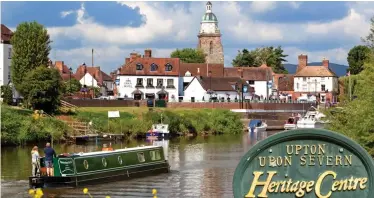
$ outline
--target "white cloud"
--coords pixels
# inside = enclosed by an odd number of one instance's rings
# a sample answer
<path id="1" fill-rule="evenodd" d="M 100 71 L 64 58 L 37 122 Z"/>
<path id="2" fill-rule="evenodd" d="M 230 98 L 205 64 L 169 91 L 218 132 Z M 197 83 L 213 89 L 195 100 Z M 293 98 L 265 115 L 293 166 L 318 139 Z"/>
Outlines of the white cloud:
<path id="1" fill-rule="evenodd" d="M 261 46 L 266 45 L 283 45 L 286 53 L 290 55 L 287 60 L 292 63 L 297 63 L 297 57 L 303 50 L 290 46 L 294 44 L 321 43 L 325 41 L 336 40 L 342 41 L 342 48 L 317 51 L 305 51 L 311 61 L 321 61 L 324 55 L 333 62 L 346 64 L 346 57 L 349 46 L 360 43 L 360 38 L 368 33 L 369 27 L 369 18 L 374 14 L 374 2 L 349 2 L 350 12 L 343 18 L 329 22 L 291 23 L 274 23 L 254 20 L 252 12 L 266 12 L 276 9 L 276 2 L 255 2 L 249 3 L 227 2 L 213 2 L 213 11 L 218 18 L 224 44 L 230 42 L 231 45 L 236 43 Z M 83 3 L 77 10 L 70 10 L 61 12 L 61 18 L 73 14 L 76 18 L 76 24 L 70 27 L 47 27 L 52 39 L 58 42 L 66 38 L 79 40 L 87 46 L 94 46 L 100 56 L 96 62 L 103 65 L 109 65 L 110 69 L 114 69 L 124 62 L 124 58 L 136 47 L 142 54 L 144 49 L 139 49 L 138 45 L 163 40 L 170 42 L 180 43 L 181 47 L 185 47 L 184 43 L 197 43 L 197 35 L 200 25 L 201 16 L 205 13 L 205 2 L 192 2 L 188 4 L 175 4 L 171 6 L 164 2 L 118 2 L 118 6 L 125 6 L 132 9 L 138 9 L 143 22 L 139 27 L 120 26 L 110 27 L 95 22 L 94 17 L 90 16 Z M 78 48 L 70 50 L 56 50 L 56 58 L 63 60 L 74 66 L 91 59 L 91 48 Z M 172 49 L 158 49 L 154 49 L 153 56 L 168 57 Z M 233 51 L 225 48 L 225 61 L 229 66 L 232 58 L 237 54 L 237 49 Z M 289 2 L 289 6 L 293 9 L 299 9 L 300 2 Z"/>
<path id="2" fill-rule="evenodd" d="M 252 4 L 251 5 L 250 8 L 251 12 L 260 13 L 270 11 L 276 8 L 276 2 L 274 1 L 254 1 L 250 3 Z"/>

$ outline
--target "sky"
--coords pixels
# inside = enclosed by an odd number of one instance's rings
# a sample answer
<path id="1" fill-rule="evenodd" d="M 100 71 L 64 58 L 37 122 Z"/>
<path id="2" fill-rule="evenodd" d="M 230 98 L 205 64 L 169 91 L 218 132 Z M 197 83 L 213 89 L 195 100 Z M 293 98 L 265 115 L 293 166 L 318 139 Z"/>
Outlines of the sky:
<path id="1" fill-rule="evenodd" d="M 91 67 L 91 49 L 94 48 L 94 65 L 109 73 L 124 64 L 125 58 L 134 51 L 144 54 L 144 49 L 151 48 L 153 57 L 170 57 L 170 53 L 176 49 L 187 48 L 196 48 L 198 43 L 197 35 L 199 31 L 201 19 L 205 12 L 205 1 L 183 2 L 151 2 L 134 1 L 130 2 L 98 1 L 79 2 L 69 1 L 51 1 L 25 2 L 1 2 L 1 23 L 13 30 L 22 22 L 35 20 L 46 27 L 53 41 L 50 57 L 53 61 L 60 60 L 74 69 L 84 62 Z M 212 9 L 219 21 L 218 25 L 221 31 L 224 50 L 225 66 L 230 66 L 238 51 L 244 48 L 251 49 L 267 46 L 282 46 L 287 56 L 287 63 L 297 63 L 297 55 L 307 53 L 309 62 L 319 62 L 324 58 L 329 59 L 330 62 L 347 65 L 347 54 L 353 46 L 363 44 L 360 38 L 368 35 L 370 27 L 370 18 L 374 16 L 374 2 L 275 2 L 265 1 L 243 2 L 213 1 Z"/>

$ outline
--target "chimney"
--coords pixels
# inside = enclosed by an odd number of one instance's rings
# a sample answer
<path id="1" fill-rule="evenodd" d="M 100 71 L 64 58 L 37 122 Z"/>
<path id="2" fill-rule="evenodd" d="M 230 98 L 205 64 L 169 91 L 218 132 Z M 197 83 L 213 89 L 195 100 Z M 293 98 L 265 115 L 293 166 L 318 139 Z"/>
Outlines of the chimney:
<path id="1" fill-rule="evenodd" d="M 322 64 L 323 66 L 328 68 L 329 66 L 329 60 L 324 58 L 323 57 Z"/>
<path id="2" fill-rule="evenodd" d="M 59 70 L 61 73 L 63 71 L 63 67 L 64 63 L 63 61 L 55 61 L 55 69 L 56 67 L 58 71 Z"/>
<path id="3" fill-rule="evenodd" d="M 142 57 L 141 54 L 137 54 L 137 58 L 141 58 Z"/>
<path id="4" fill-rule="evenodd" d="M 238 68 L 238 70 L 237 71 L 241 79 L 242 77 L 243 79 L 243 69 L 242 68 Z"/>
<path id="5" fill-rule="evenodd" d="M 146 49 L 144 55 L 145 58 L 151 58 L 152 56 L 152 50 L 150 49 Z"/>
<path id="6" fill-rule="evenodd" d="M 132 52 L 131 54 L 130 52 L 130 62 L 136 59 L 137 57 L 137 53 L 136 52 Z"/>
<path id="7" fill-rule="evenodd" d="M 129 61 L 130 63 L 130 58 L 125 58 L 125 63 L 126 65 Z"/>
<path id="8" fill-rule="evenodd" d="M 200 68 L 197 68 L 197 75 L 200 75 Z"/>
<path id="9" fill-rule="evenodd" d="M 298 56 L 298 65 L 297 69 L 296 73 L 297 72 L 301 70 L 307 66 L 307 60 L 308 62 L 307 58 L 307 55 L 302 54 Z"/>

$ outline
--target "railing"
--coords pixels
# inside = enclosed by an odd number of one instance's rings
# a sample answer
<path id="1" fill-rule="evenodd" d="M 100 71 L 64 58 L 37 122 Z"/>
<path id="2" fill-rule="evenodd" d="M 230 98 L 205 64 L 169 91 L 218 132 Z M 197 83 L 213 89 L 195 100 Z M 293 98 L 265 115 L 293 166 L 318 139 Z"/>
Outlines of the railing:
<path id="1" fill-rule="evenodd" d="M 61 100 L 61 103 L 62 107 L 73 108 L 79 108 L 77 106 L 67 102 L 63 100 Z"/>

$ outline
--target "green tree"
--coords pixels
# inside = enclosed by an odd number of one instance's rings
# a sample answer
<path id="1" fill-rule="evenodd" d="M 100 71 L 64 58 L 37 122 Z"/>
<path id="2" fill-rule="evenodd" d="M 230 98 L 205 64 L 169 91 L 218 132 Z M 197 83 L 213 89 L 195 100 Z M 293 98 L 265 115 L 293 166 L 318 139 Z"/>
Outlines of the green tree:
<path id="1" fill-rule="evenodd" d="M 9 105 L 11 105 L 13 101 L 13 96 L 12 87 L 9 85 L 4 85 L 2 86 L 1 87 L 1 98 L 3 98 L 3 102 Z"/>
<path id="2" fill-rule="evenodd" d="M 371 25 L 369 35 L 364 38 L 362 38 L 362 41 L 366 43 L 366 44 L 370 49 L 374 51 L 374 15 L 371 19 Z"/>
<path id="3" fill-rule="evenodd" d="M 35 69 L 28 74 L 25 79 L 25 83 L 22 84 L 22 88 L 24 91 L 24 96 L 29 105 L 30 103 L 34 109 L 42 110 L 48 113 L 52 113 L 56 111 L 60 104 L 60 100 L 62 89 L 62 82 L 61 77 L 57 69 L 52 68 L 52 69 L 48 68 L 44 66 L 40 66 Z"/>
<path id="4" fill-rule="evenodd" d="M 272 68 L 275 73 L 288 73 L 286 69 L 284 67 L 282 63 L 287 61 L 283 58 L 289 56 L 284 54 L 284 50 L 279 45 L 276 49 L 272 46 L 268 47 L 257 48 L 253 50 L 249 51 L 245 48 L 241 53 L 239 50 L 238 54 L 232 62 L 233 66 L 238 67 L 258 67 L 264 64 Z"/>
<path id="5" fill-rule="evenodd" d="M 172 52 L 171 55 L 172 58 L 180 58 L 181 61 L 185 63 L 205 63 L 205 56 L 204 52 L 201 49 L 185 48 L 181 50 L 178 49 Z"/>
<path id="6" fill-rule="evenodd" d="M 255 59 L 256 57 L 252 50 L 251 52 L 246 49 L 241 50 L 243 51 L 238 51 L 238 55 L 232 61 L 232 65 L 235 67 L 249 67 L 254 66 Z"/>
<path id="7" fill-rule="evenodd" d="M 348 55 L 347 60 L 348 61 L 350 74 L 354 75 L 360 73 L 363 69 L 364 62 L 367 60 L 370 55 L 371 51 L 369 47 L 360 45 L 354 47 L 349 51 Z"/>
<path id="8" fill-rule="evenodd" d="M 48 65 L 48 56 L 51 49 L 50 45 L 51 41 L 46 29 L 40 24 L 34 21 L 35 22 L 25 22 L 18 25 L 11 39 L 12 49 L 11 72 L 12 81 L 15 86 L 16 90 L 20 92 L 21 95 L 24 95 L 26 90 L 23 89 L 22 83 L 24 82 L 24 78 L 34 69 L 42 65 Z"/>
<path id="9" fill-rule="evenodd" d="M 66 94 L 72 93 L 73 95 L 75 92 L 79 92 L 82 86 L 80 82 L 77 79 L 73 78 L 70 80 L 65 81 L 63 85 L 64 85 L 63 93 Z"/>
<path id="10" fill-rule="evenodd" d="M 328 119 L 332 122 L 329 125 L 329 129 L 339 132 L 351 138 L 359 143 L 364 147 L 374 156 L 374 90 L 374 86 L 372 86 L 372 82 L 374 82 L 374 60 L 372 56 L 364 63 L 364 70 L 358 75 L 357 84 L 355 92 L 357 98 L 351 101 L 346 103 L 342 106 L 344 109 L 337 113 L 334 113 L 332 109 L 328 115 Z"/>

